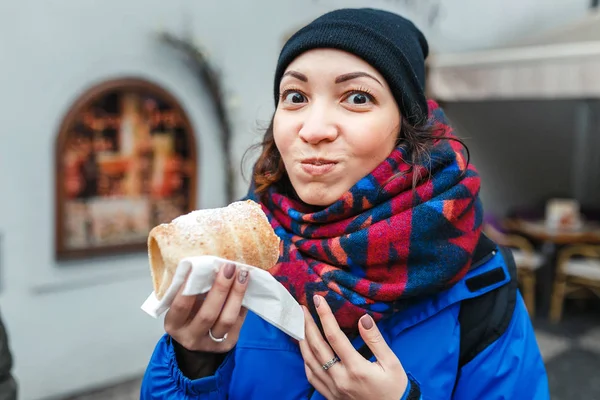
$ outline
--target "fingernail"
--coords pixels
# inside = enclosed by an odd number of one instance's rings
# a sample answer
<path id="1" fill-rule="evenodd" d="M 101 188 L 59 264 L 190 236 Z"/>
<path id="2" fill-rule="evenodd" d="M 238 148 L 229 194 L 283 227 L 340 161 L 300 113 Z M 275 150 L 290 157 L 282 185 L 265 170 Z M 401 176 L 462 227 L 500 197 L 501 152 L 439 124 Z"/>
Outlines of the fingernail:
<path id="1" fill-rule="evenodd" d="M 315 305 L 316 308 L 318 308 L 320 303 L 320 296 L 316 295 L 313 296 L 313 301 Z"/>
<path id="2" fill-rule="evenodd" d="M 242 284 L 246 282 L 248 275 L 248 270 L 243 269 L 239 271 L 238 278 L 238 282 Z"/>
<path id="3" fill-rule="evenodd" d="M 234 264 L 227 264 L 225 267 L 224 272 L 224 276 L 226 279 L 230 279 L 233 277 L 236 268 Z"/>
<path id="4" fill-rule="evenodd" d="M 367 314 L 362 317 L 361 317 L 360 321 L 364 329 L 369 330 L 373 327 L 374 323 L 374 322 L 371 316 Z"/>

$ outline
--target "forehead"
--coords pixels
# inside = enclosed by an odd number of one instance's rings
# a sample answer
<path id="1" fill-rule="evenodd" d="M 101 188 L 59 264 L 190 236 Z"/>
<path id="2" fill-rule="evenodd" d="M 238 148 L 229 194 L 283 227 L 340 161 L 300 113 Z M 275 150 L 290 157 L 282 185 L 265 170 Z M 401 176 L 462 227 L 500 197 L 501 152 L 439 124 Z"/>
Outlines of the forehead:
<path id="1" fill-rule="evenodd" d="M 307 74 L 330 75 L 338 75 L 347 73 L 360 71 L 367 72 L 379 78 L 383 79 L 377 70 L 367 62 L 355 55 L 341 50 L 333 49 L 313 49 L 303 53 L 291 62 L 285 71 L 293 70 Z"/>

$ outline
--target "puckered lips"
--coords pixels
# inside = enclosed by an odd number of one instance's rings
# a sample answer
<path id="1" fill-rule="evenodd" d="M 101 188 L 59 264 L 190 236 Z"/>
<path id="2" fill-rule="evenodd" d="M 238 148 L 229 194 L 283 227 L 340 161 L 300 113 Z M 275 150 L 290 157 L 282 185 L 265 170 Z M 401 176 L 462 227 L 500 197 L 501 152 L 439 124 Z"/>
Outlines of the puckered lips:
<path id="1" fill-rule="evenodd" d="M 307 174 L 313 176 L 321 176 L 326 174 L 330 172 L 335 168 L 339 161 L 329 159 L 321 158 L 307 158 L 302 160 L 301 160 L 300 164 L 303 171 Z"/>

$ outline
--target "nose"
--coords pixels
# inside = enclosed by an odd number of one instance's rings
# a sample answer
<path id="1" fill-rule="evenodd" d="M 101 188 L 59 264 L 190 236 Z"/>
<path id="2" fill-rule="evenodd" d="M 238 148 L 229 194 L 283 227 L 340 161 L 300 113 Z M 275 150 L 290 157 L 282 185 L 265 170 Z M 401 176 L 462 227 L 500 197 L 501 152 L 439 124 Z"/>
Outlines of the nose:
<path id="1" fill-rule="evenodd" d="M 307 110 L 306 117 L 299 132 L 299 137 L 305 142 L 312 145 L 316 145 L 324 141 L 334 141 L 337 137 L 339 132 L 337 126 L 332 120 L 331 115 L 333 115 L 332 111 L 328 112 L 326 107 L 318 107 L 314 106 L 309 110 Z"/>

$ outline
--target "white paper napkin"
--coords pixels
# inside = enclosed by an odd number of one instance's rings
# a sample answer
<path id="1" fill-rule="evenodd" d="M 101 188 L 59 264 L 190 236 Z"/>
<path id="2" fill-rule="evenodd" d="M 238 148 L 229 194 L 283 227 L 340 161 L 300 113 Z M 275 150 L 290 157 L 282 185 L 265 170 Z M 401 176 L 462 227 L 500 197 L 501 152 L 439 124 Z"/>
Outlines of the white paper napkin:
<path id="1" fill-rule="evenodd" d="M 266 271 L 252 266 L 234 262 L 238 269 L 244 267 L 249 271 L 249 277 L 248 286 L 243 300 L 242 305 L 281 330 L 297 340 L 304 340 L 304 315 L 301 307 L 284 286 L 279 283 L 273 276 Z M 182 292 L 183 295 L 195 295 L 208 292 L 212 286 L 217 273 L 222 265 L 231 261 L 212 256 L 200 256 L 182 259 L 177 268 L 171 284 L 162 299 L 158 300 L 154 292 L 148 297 L 141 307 L 149 315 L 156 318 L 166 311 L 170 306 L 181 285 L 185 282 L 185 286 Z M 186 282 L 185 279 L 191 268 L 191 274 Z"/>

